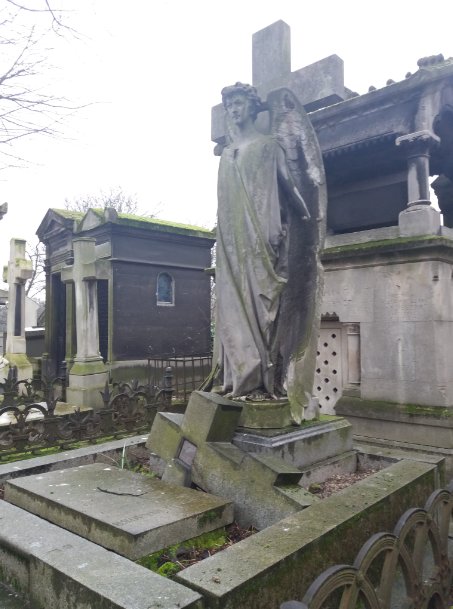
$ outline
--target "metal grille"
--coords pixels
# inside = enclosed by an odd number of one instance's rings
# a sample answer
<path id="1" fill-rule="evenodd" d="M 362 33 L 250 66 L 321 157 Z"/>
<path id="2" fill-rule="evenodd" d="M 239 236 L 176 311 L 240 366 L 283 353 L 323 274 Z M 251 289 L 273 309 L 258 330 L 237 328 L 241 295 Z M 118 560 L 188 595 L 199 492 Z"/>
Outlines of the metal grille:
<path id="1" fill-rule="evenodd" d="M 212 366 L 212 355 L 195 355 L 193 356 L 182 357 L 175 356 L 156 358 L 148 358 L 148 383 L 153 383 L 155 378 L 159 379 L 163 377 L 166 369 L 171 366 L 172 372 L 172 382 L 173 398 L 187 402 L 192 391 L 198 390 L 210 373 Z"/>
<path id="2" fill-rule="evenodd" d="M 402 515 L 392 533 L 383 532 L 374 534 L 362 547 L 352 565 L 333 565 L 325 571 L 311 584 L 302 601 L 290 601 L 282 604 L 280 609 L 328 609 L 332 608 L 351 609 L 365 608 L 370 609 L 443 609 L 451 606 L 452 567 L 452 549 L 450 535 L 453 505 L 452 484 L 447 489 L 434 491 L 423 508 L 411 508 Z"/>
<path id="3" fill-rule="evenodd" d="M 319 337 L 314 385 L 314 396 L 318 397 L 322 414 L 335 414 L 334 406 L 342 393 L 342 338 L 341 325 L 325 327 L 321 328 Z"/>

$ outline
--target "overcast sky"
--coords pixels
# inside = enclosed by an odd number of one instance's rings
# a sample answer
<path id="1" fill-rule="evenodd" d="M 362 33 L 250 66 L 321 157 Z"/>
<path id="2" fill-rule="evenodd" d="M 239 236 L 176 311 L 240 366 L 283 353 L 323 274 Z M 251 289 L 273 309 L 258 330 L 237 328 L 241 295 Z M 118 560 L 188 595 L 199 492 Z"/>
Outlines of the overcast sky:
<path id="1" fill-rule="evenodd" d="M 314 2 L 303 0 L 253 1 L 240 0 L 64 0 L 66 6 L 73 9 L 66 18 L 80 34 L 78 39 L 70 37 L 53 41 L 52 62 L 56 68 L 52 76 L 55 88 L 75 104 L 91 103 L 67 121 L 65 138 L 51 140 L 40 138 L 22 143 L 17 152 L 32 162 L 27 168 L 6 170 L 0 173 L 0 202 L 9 202 L 9 212 L 0 223 L 0 264 L 7 264 L 10 237 L 32 238 L 48 208 L 64 206 L 64 200 L 116 186 L 137 197 L 143 212 L 157 212 L 160 218 L 211 227 L 215 224 L 217 159 L 212 155 L 213 145 L 210 141 L 210 108 L 220 101 L 220 88 L 236 81 L 251 82 L 251 39 L 253 33 L 281 18 L 291 27 L 293 71 L 334 53 L 344 59 L 346 87 L 364 94 L 370 85 L 382 88 L 388 79 L 401 80 L 408 71 L 415 72 L 418 57 L 442 53 L 447 57 L 453 56 L 452 11 L 451 0 L 438 0 L 427 7 L 427 3 L 382 0 L 378 3 L 351 0 Z"/>

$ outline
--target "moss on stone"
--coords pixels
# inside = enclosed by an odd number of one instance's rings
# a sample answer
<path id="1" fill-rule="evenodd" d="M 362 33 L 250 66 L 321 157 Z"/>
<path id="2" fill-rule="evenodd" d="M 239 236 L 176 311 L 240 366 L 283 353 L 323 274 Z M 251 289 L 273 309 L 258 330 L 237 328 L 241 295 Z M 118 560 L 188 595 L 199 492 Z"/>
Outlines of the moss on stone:
<path id="1" fill-rule="evenodd" d="M 183 551 L 198 550 L 211 550 L 221 548 L 227 541 L 227 535 L 225 529 L 221 528 L 213 531 L 207 532 L 201 535 L 178 544 L 173 545 L 143 557 L 135 562 L 140 565 L 165 577 L 171 577 L 181 570 L 181 564 L 177 565 L 172 561 L 177 559 L 178 554 Z"/>
<path id="2" fill-rule="evenodd" d="M 9 353 L 5 353 L 5 357 L 8 361 L 10 366 L 15 366 L 20 369 L 21 368 L 27 367 L 31 366 L 30 362 L 26 354 Z M 20 374 L 19 377 L 20 379 Z"/>
<path id="3" fill-rule="evenodd" d="M 341 409 L 344 405 L 345 408 L 351 407 L 358 410 L 362 413 L 381 411 L 388 412 L 396 412 L 403 414 L 414 416 L 427 416 L 437 418 L 446 419 L 453 418 L 453 408 L 449 408 L 441 406 L 423 405 L 407 403 L 403 404 L 380 400 L 365 400 L 361 398 L 349 396 L 343 396 L 337 403 L 337 408 Z"/>
<path id="4" fill-rule="evenodd" d="M 426 235 L 427 236 L 407 237 L 402 237 L 389 239 L 370 241 L 341 245 L 324 249 L 322 253 L 322 257 L 327 257 L 332 256 L 358 253 L 377 250 L 388 250 L 392 251 L 411 248 L 409 246 L 428 245 L 444 246 L 449 248 L 453 248 L 453 241 L 442 236 Z"/>
<path id="5" fill-rule="evenodd" d="M 75 361 L 70 371 L 70 374 L 76 376 L 81 376 L 104 373 L 107 370 L 102 360 L 101 360 L 82 362 Z"/>
<path id="6" fill-rule="evenodd" d="M 79 220 L 83 218 L 85 214 L 82 212 L 64 209 L 55 208 L 51 208 L 51 212 L 52 211 L 61 216 L 70 219 Z"/>
<path id="7" fill-rule="evenodd" d="M 211 230 L 206 228 L 193 225 L 185 224 L 149 217 L 136 216 L 136 215 L 120 213 L 118 214 L 118 218 L 121 224 L 127 224 L 134 225 L 136 224 L 149 226 L 149 228 L 166 232 L 177 232 L 192 233 L 204 238 L 214 238 L 214 232 Z"/>
<path id="8" fill-rule="evenodd" d="M 220 518 L 224 509 L 223 505 L 222 507 L 206 511 L 199 517 L 198 522 L 198 527 L 201 528 L 210 523 L 214 522 Z"/>
<path id="9" fill-rule="evenodd" d="M 123 213 L 118 213 L 118 223 L 122 225 L 138 227 L 162 232 L 186 234 L 202 238 L 215 239 L 215 231 L 207 228 L 164 220 L 155 218 Z M 86 213 L 76 211 L 61 209 L 52 209 L 52 211 L 65 218 L 79 221 L 83 219 Z M 97 215 L 98 217 L 103 218 L 105 209 L 100 208 L 90 208 L 90 211 Z"/>

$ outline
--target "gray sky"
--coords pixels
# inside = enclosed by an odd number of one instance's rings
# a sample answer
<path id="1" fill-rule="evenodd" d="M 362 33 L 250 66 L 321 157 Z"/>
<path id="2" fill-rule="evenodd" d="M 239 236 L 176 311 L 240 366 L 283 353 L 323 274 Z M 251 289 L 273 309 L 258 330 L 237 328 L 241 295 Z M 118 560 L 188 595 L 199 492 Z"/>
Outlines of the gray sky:
<path id="1" fill-rule="evenodd" d="M 95 102 L 72 117 L 66 124 L 66 139 L 37 139 L 22 143 L 17 152 L 33 161 L 27 168 L 6 170 L 0 174 L 0 201 L 8 201 L 10 210 L 0 223 L 0 263 L 7 264 L 10 237 L 31 239 L 49 207 L 63 207 L 65 197 L 71 198 L 119 185 L 128 193 L 136 194 L 143 211 L 157 211 L 160 218 L 212 227 L 216 213 L 216 177 L 218 160 L 212 155 L 213 145 L 210 141 L 210 107 L 219 102 L 221 88 L 238 80 L 251 82 L 251 37 L 254 32 L 281 18 L 291 26 L 293 70 L 335 53 L 345 61 L 345 86 L 364 94 L 370 85 L 382 88 L 388 79 L 401 80 L 408 71 L 415 72 L 417 59 L 423 56 L 443 53 L 445 57 L 453 56 L 452 15 L 451 0 L 439 0 L 428 7 L 419 0 L 409 2 L 382 0 L 378 3 L 351 0 L 314 2 L 305 0 L 256 1 L 180 0 L 64 0 L 65 4 L 75 10 L 67 18 L 81 34 L 81 40 L 56 40 L 51 58 L 57 69 L 52 76 L 56 89 L 75 103 Z"/>

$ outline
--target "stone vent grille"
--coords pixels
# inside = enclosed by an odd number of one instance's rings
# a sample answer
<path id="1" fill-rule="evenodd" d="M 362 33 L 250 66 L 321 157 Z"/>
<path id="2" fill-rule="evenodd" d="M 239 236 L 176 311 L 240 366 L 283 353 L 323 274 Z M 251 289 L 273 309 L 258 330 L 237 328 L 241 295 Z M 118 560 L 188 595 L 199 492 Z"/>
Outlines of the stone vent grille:
<path id="1" fill-rule="evenodd" d="M 318 346 L 314 387 L 313 393 L 318 398 L 322 414 L 335 414 L 334 406 L 342 393 L 342 338 L 341 325 L 337 327 L 321 328 L 318 342 Z"/>

